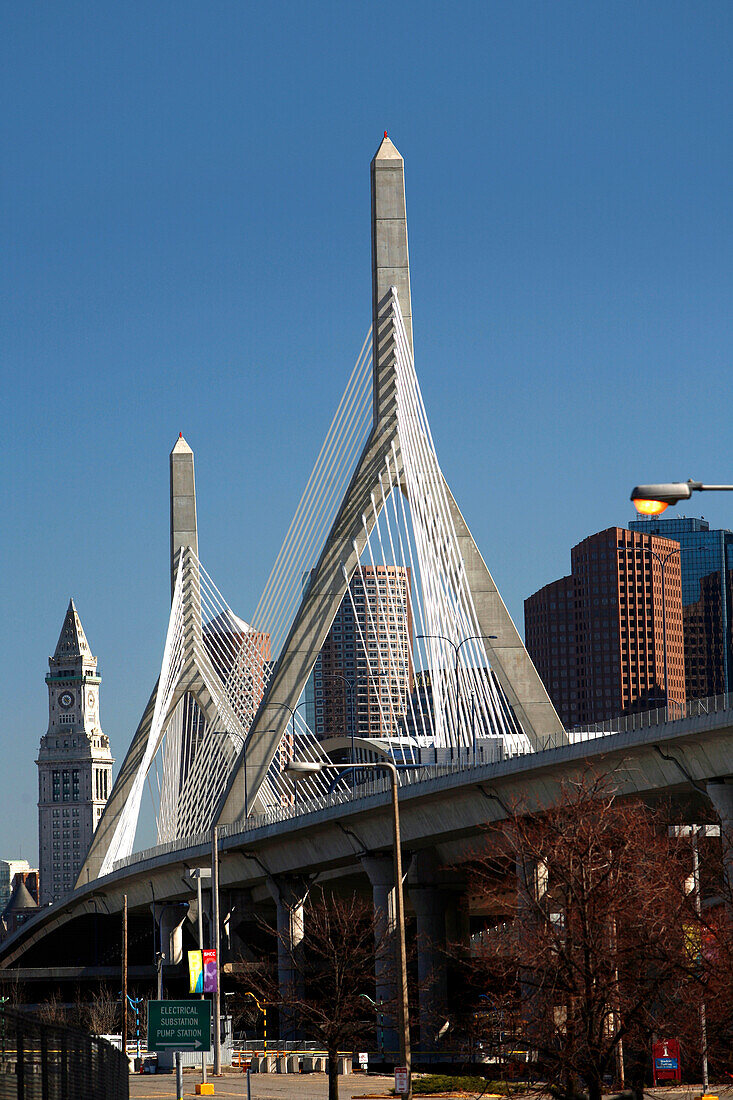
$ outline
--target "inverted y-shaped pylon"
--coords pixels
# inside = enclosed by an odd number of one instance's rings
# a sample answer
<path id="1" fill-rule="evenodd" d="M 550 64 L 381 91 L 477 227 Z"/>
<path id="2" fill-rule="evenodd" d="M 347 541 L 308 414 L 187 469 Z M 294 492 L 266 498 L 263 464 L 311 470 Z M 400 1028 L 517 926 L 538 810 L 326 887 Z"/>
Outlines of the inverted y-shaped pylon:
<path id="1" fill-rule="evenodd" d="M 172 606 L 161 674 L 134 737 L 80 875 L 80 883 L 111 870 L 116 860 L 131 854 L 143 790 L 154 757 L 166 737 L 157 839 L 168 840 L 220 823 L 236 822 L 247 812 L 289 798 L 288 787 L 278 782 L 278 771 L 289 755 L 320 755 L 307 729 L 300 741 L 295 711 L 343 598 L 354 599 L 350 584 L 366 556 L 376 577 L 374 541 L 385 562 L 407 561 L 412 585 L 421 590 L 416 604 L 432 682 L 432 705 L 416 708 L 410 693 L 399 701 L 397 715 L 391 688 L 381 689 L 404 654 L 374 646 L 377 670 L 370 670 L 375 697 L 390 708 L 384 727 L 395 732 L 411 718 L 437 744 L 459 744 L 466 735 L 466 701 L 470 694 L 472 725 L 478 711 L 481 728 L 538 748 L 549 736 L 558 744 L 565 732 L 442 473 L 415 375 L 403 159 L 386 135 L 371 165 L 372 227 L 372 426 L 310 575 L 273 669 L 263 649 L 259 667 L 252 657 L 255 637 L 269 640 L 269 624 L 257 622 L 254 632 L 222 603 L 216 616 L 202 614 L 202 588 L 208 593 L 213 586 L 198 559 L 193 453 L 181 437 L 171 453 L 171 524 Z M 387 621 L 399 619 L 398 599 L 386 569 L 382 592 L 376 583 L 380 614 Z M 471 665 L 459 671 L 458 649 L 470 641 Z M 221 635 L 228 636 L 228 656 L 222 658 Z M 251 655 L 243 662 L 238 655 L 245 642 Z M 367 664 L 371 646 L 361 637 Z M 409 511 L 410 534 L 402 544 Z M 449 646 L 457 655 L 451 670 Z"/>
<path id="2" fill-rule="evenodd" d="M 449 576 L 441 578 L 456 590 L 464 586 L 472 606 L 475 634 L 482 637 L 482 647 L 521 729 L 534 747 L 550 736 L 563 737 L 563 727 L 440 469 L 431 442 L 425 439 L 426 422 L 409 424 L 410 395 L 415 383 L 413 355 L 412 318 L 403 159 L 386 134 L 371 164 L 372 228 L 372 262 L 373 426 L 293 622 L 236 769 L 246 769 L 247 788 L 254 794 L 264 784 L 286 724 L 287 713 L 274 722 L 271 700 L 294 709 L 386 501 L 383 489 L 386 474 L 407 496 L 412 507 L 432 501 L 433 514 L 422 528 L 427 552 L 442 538 L 452 538 L 456 549 Z M 220 815 L 220 822 L 231 822 L 242 816 L 235 772 Z M 408 436 L 411 464 L 405 464 Z M 420 479 L 428 492 L 417 492 Z M 413 461 L 419 451 L 423 461 Z"/>

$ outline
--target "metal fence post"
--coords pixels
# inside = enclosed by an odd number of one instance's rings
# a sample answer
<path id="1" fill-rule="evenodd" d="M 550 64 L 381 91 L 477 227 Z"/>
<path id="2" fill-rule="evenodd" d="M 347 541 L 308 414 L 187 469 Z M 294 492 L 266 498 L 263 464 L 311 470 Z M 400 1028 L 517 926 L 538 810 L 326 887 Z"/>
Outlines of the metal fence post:
<path id="1" fill-rule="evenodd" d="M 17 1096 L 18 1100 L 25 1100 L 25 1070 L 24 1047 L 24 1041 L 25 1037 L 21 1029 L 17 1027 L 16 1058 L 17 1090 Z"/>
<path id="2" fill-rule="evenodd" d="M 41 1092 L 42 1100 L 49 1100 L 49 1076 L 48 1053 L 48 1040 L 45 1028 L 41 1028 L 40 1041 L 41 1063 Z"/>
<path id="3" fill-rule="evenodd" d="M 60 1049 L 61 1053 L 60 1064 L 60 1088 L 61 1100 L 68 1100 L 69 1095 L 68 1086 L 68 1046 L 66 1033 L 62 1032 L 60 1036 Z"/>

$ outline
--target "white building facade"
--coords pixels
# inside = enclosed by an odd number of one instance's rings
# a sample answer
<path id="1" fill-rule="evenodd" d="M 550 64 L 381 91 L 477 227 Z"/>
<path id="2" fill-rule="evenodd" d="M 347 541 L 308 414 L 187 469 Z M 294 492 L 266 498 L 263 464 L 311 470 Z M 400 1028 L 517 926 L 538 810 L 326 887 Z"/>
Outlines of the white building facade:
<path id="1" fill-rule="evenodd" d="M 48 686 L 49 714 L 48 730 L 41 740 L 38 760 L 40 905 L 59 901 L 71 892 L 112 787 L 112 759 L 108 738 L 101 730 L 99 711 L 100 676 L 97 671 L 97 658 L 92 654 L 72 599 L 68 607 L 55 653 L 49 660 Z"/>

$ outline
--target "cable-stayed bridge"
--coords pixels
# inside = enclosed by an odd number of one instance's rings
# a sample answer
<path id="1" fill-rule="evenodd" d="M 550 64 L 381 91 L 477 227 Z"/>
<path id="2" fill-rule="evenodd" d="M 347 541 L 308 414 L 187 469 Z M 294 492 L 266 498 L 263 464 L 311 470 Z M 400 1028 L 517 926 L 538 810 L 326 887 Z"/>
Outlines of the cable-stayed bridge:
<path id="1" fill-rule="evenodd" d="M 274 900 L 279 917 L 302 903 L 303 883 L 318 875 L 368 883 L 378 909 L 388 912 L 391 871 L 387 786 L 358 765 L 386 758 L 399 766 L 404 843 L 412 854 L 410 899 L 419 929 L 428 925 L 434 944 L 446 940 L 439 915 L 457 891 L 455 876 L 441 871 L 486 837 L 484 827 L 520 798 L 535 806 L 552 803 L 561 781 L 591 762 L 614 770 L 620 792 L 654 798 L 664 791 L 709 792 L 720 814 L 733 821 L 733 713 L 725 696 L 672 723 L 659 713 L 580 733 L 565 732 L 443 475 L 416 373 L 413 340 L 403 160 L 386 135 L 371 164 L 373 319 L 258 606 L 247 622 L 232 609 L 199 557 L 193 453 L 182 436 L 171 451 L 171 610 L 159 675 L 130 745 L 71 898 L 39 914 L 2 947 L 0 966 L 32 969 L 43 956 L 43 941 L 88 913 L 116 913 L 125 893 L 133 909 L 189 898 L 188 869 L 206 862 L 212 826 L 221 826 L 223 881 L 232 894 L 231 912 Z M 350 729 L 316 736 L 313 698 L 305 708 L 309 678 L 342 604 L 351 611 L 354 679 L 335 671 L 350 692 Z M 295 782 L 287 769 L 291 761 L 353 763 L 345 773 L 314 772 Z M 147 797 L 153 801 L 156 835 L 152 846 L 141 841 L 140 812 Z"/>

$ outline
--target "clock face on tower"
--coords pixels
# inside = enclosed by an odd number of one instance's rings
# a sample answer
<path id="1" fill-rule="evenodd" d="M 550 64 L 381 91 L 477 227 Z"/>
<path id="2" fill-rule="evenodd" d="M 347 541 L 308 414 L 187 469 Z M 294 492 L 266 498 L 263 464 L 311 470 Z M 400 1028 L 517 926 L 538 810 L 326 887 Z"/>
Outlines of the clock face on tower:
<path id="1" fill-rule="evenodd" d="M 94 694 L 91 690 L 88 694 L 87 699 L 88 708 L 93 711 L 95 700 Z"/>
<path id="2" fill-rule="evenodd" d="M 59 704 L 62 709 L 67 710 L 73 706 L 74 702 L 74 695 L 69 691 L 63 691 L 59 697 Z"/>

